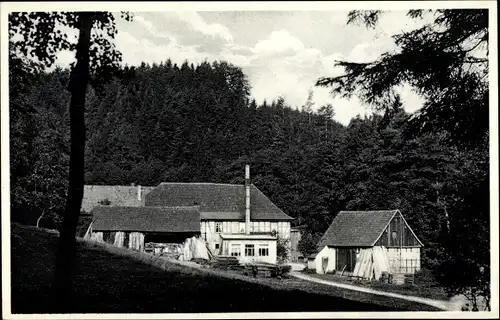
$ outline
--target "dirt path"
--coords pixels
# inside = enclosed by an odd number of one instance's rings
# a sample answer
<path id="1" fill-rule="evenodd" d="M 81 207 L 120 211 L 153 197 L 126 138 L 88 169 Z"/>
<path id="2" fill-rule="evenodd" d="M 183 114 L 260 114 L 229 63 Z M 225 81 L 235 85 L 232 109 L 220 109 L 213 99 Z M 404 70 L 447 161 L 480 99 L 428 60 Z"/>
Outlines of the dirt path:
<path id="1" fill-rule="evenodd" d="M 411 296 L 394 293 L 385 292 L 363 287 L 346 284 L 343 284 L 331 281 L 324 280 L 313 277 L 295 272 L 291 272 L 290 275 L 303 280 L 309 281 L 341 288 L 351 290 L 362 292 L 389 297 L 411 301 L 432 306 L 440 309 L 444 311 L 455 311 L 457 310 L 452 310 L 451 305 L 448 301 L 430 299 L 421 297 Z"/>

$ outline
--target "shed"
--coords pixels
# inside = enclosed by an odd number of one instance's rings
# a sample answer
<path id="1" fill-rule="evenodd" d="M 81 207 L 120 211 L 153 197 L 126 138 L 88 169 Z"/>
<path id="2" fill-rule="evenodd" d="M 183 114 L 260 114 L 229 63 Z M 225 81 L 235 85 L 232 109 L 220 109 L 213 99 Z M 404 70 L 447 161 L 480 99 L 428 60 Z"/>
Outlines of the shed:
<path id="1" fill-rule="evenodd" d="M 414 273 L 420 269 L 420 250 L 423 245 L 411 228 L 399 210 L 382 210 L 378 211 L 340 211 L 318 243 L 318 249 L 321 250 L 315 258 L 316 273 L 326 273 L 336 271 L 350 274 L 354 273 L 362 251 L 377 252 L 382 252 L 385 261 L 381 264 L 387 265 L 390 273 Z M 382 258 L 371 256 L 367 260 L 373 263 Z"/>
<path id="2" fill-rule="evenodd" d="M 119 207 L 97 206 L 92 211 L 92 222 L 87 233 L 90 238 L 98 241 L 102 241 L 121 246 L 143 251 L 145 243 L 182 243 L 188 238 L 200 235 L 200 222 L 199 207 L 195 206 L 189 207 Z"/>

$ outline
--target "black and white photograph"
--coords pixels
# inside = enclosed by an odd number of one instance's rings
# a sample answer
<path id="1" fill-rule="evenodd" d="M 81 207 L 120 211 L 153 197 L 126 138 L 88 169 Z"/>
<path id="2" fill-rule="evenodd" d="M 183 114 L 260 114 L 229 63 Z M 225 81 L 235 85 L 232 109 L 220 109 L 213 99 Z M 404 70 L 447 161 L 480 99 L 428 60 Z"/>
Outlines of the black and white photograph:
<path id="1" fill-rule="evenodd" d="M 4 319 L 50 319 L 309 318 L 363 317 L 447 318 L 498 318 L 498 100 L 497 1 L 169 2 L 74 2 L 1 2 L 2 315 Z"/>

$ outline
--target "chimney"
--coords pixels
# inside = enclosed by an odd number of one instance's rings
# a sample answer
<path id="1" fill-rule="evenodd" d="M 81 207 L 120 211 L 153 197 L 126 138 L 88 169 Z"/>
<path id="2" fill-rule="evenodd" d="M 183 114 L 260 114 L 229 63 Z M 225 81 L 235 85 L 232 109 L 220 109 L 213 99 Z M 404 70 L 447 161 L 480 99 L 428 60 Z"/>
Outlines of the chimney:
<path id="1" fill-rule="evenodd" d="M 143 200 L 141 198 L 142 195 L 141 194 L 141 187 L 139 184 L 137 187 L 137 196 L 139 201 Z"/>
<path id="2" fill-rule="evenodd" d="M 245 209 L 246 207 L 245 214 L 245 222 L 246 222 L 245 226 L 245 230 L 246 234 L 250 234 L 250 166 L 246 164 L 245 169 L 245 202 L 246 204 Z"/>

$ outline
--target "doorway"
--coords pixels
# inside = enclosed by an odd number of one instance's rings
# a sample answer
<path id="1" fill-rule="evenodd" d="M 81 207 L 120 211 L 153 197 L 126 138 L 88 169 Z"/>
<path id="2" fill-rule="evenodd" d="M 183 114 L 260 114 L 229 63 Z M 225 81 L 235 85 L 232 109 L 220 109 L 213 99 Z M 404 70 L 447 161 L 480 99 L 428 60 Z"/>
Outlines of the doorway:
<path id="1" fill-rule="evenodd" d="M 327 272 L 328 262 L 329 261 L 328 257 L 322 257 L 322 269 L 323 273 L 326 273 Z"/>
<path id="2" fill-rule="evenodd" d="M 335 251 L 337 251 L 337 260 L 336 267 L 337 271 L 343 272 L 353 272 L 356 262 L 356 249 L 346 248 L 339 248 Z"/>

